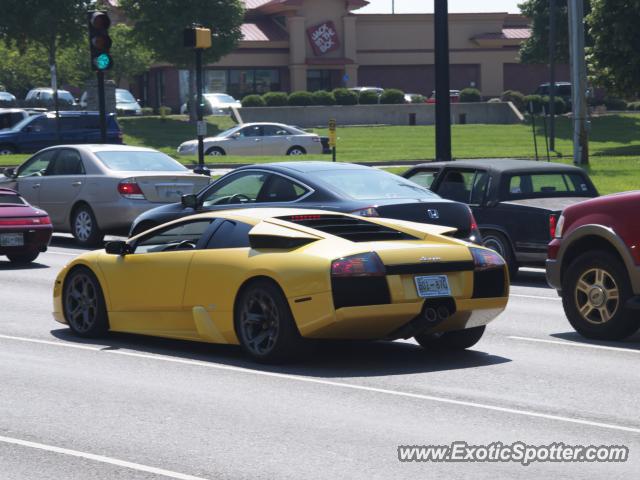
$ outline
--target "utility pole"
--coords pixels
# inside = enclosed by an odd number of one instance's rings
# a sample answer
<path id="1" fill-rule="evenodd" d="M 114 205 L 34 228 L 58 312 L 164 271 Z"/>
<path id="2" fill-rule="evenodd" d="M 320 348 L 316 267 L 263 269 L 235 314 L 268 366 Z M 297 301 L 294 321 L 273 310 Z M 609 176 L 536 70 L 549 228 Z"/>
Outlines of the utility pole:
<path id="1" fill-rule="evenodd" d="M 583 0 L 568 0 L 571 65 L 573 117 L 574 135 L 574 164 L 579 165 L 589 165 L 589 154 L 587 129 L 586 80 L 584 18 L 584 7 Z"/>
<path id="2" fill-rule="evenodd" d="M 395 0 L 392 0 L 392 14 L 395 14 Z"/>
<path id="3" fill-rule="evenodd" d="M 556 67 L 555 62 L 556 46 L 556 30 L 557 24 L 556 20 L 557 16 L 557 0 L 550 0 L 549 13 L 550 18 L 549 33 L 549 67 L 550 79 L 549 96 L 550 100 L 549 105 L 549 116 L 550 120 L 549 127 L 549 148 L 551 151 L 555 151 L 555 118 L 556 110 L 555 106 L 556 86 Z"/>
<path id="4" fill-rule="evenodd" d="M 448 0 L 434 0 L 435 4 L 434 12 L 435 50 L 436 118 L 436 161 L 448 161 L 452 160 L 451 146 L 451 121 L 450 98 L 449 53 L 448 18 Z"/>

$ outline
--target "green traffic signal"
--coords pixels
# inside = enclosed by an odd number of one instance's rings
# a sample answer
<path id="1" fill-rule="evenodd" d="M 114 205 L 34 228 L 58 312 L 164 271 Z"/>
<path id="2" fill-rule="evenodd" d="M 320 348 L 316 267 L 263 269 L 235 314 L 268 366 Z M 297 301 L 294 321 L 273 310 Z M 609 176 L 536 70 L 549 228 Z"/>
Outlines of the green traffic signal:
<path id="1" fill-rule="evenodd" d="M 112 61 L 111 57 L 107 54 L 106 53 L 102 53 L 95 58 L 95 65 L 98 70 L 105 70 L 109 69 L 112 65 Z"/>

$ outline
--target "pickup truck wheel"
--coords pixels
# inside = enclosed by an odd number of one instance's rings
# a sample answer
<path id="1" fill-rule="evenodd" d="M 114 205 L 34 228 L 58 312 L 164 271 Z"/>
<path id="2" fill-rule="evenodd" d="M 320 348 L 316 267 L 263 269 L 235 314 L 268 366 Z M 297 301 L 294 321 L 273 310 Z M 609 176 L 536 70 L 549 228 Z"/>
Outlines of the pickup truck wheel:
<path id="1" fill-rule="evenodd" d="M 427 350 L 440 351 L 451 351 L 464 350 L 473 346 L 480 340 L 483 335 L 485 330 L 485 325 L 473 328 L 436 334 L 425 334 L 415 336 L 416 341 Z"/>
<path id="2" fill-rule="evenodd" d="M 511 281 L 517 276 L 519 266 L 515 259 L 510 243 L 506 236 L 499 232 L 491 230 L 485 230 L 481 232 L 483 245 L 487 248 L 494 250 L 502 256 L 507 264 L 509 271 Z"/>
<path id="3" fill-rule="evenodd" d="M 633 294 L 627 272 L 621 261 L 613 255 L 604 251 L 590 251 L 583 254 L 573 261 L 564 274 L 562 284 L 562 299 L 564 309 L 570 323 L 577 332 L 588 338 L 604 340 L 621 340 L 633 334 L 640 328 L 640 317 L 635 317 L 625 309 L 625 304 Z"/>

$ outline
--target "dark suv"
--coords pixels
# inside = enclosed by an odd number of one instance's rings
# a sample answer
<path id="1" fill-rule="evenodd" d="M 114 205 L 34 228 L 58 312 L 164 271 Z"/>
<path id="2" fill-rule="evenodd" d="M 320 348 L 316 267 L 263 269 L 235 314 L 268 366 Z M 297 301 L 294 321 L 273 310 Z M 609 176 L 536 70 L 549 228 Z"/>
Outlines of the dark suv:
<path id="1" fill-rule="evenodd" d="M 589 338 L 612 340 L 622 339 L 635 333 L 640 327 L 640 223 L 636 220 L 640 206 L 640 192 L 636 191 L 602 197 L 585 201 L 566 208 L 558 221 L 554 240 L 549 244 L 547 266 L 547 281 L 562 296 L 564 309 L 571 325 L 580 333 Z"/>
<path id="2" fill-rule="evenodd" d="M 58 132 L 55 114 L 51 113 L 37 115 L 26 118 L 9 129 L 0 131 L 0 152 L 8 154 L 13 153 L 31 153 L 53 145 L 64 144 L 100 143 L 100 120 L 98 112 L 92 112 L 62 111 L 60 115 L 60 127 Z M 114 114 L 108 114 L 107 119 L 107 143 L 122 144 L 122 133 Z"/>

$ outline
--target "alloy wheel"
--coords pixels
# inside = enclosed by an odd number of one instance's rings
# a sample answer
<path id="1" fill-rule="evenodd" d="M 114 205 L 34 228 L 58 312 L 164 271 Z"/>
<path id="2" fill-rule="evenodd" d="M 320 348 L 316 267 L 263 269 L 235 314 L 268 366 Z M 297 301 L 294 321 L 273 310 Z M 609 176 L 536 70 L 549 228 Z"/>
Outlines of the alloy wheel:
<path id="1" fill-rule="evenodd" d="M 619 307 L 620 301 L 620 290 L 613 276 L 605 270 L 601 268 L 592 268 L 584 272 L 580 277 L 575 287 L 575 303 L 578 311 L 583 318 L 588 322 L 594 324 L 602 324 L 607 322 L 614 317 Z"/>
<path id="2" fill-rule="evenodd" d="M 240 322 L 241 334 L 244 338 L 246 347 L 253 353 L 260 356 L 268 354 L 273 349 L 278 337 L 280 322 L 280 315 L 276 304 L 271 296 L 261 290 L 256 290 L 245 300 L 241 313 Z"/>
<path id="3" fill-rule="evenodd" d="M 87 241 L 91 236 L 93 228 L 93 221 L 90 214 L 87 211 L 83 210 L 76 215 L 74 224 L 74 228 L 75 236 L 81 241 Z"/>
<path id="4" fill-rule="evenodd" d="M 66 291 L 65 302 L 65 309 L 67 320 L 78 333 L 86 333 L 92 328 L 96 321 L 98 314 L 98 294 L 93 279 L 86 274 L 81 273 L 74 276 Z"/>

